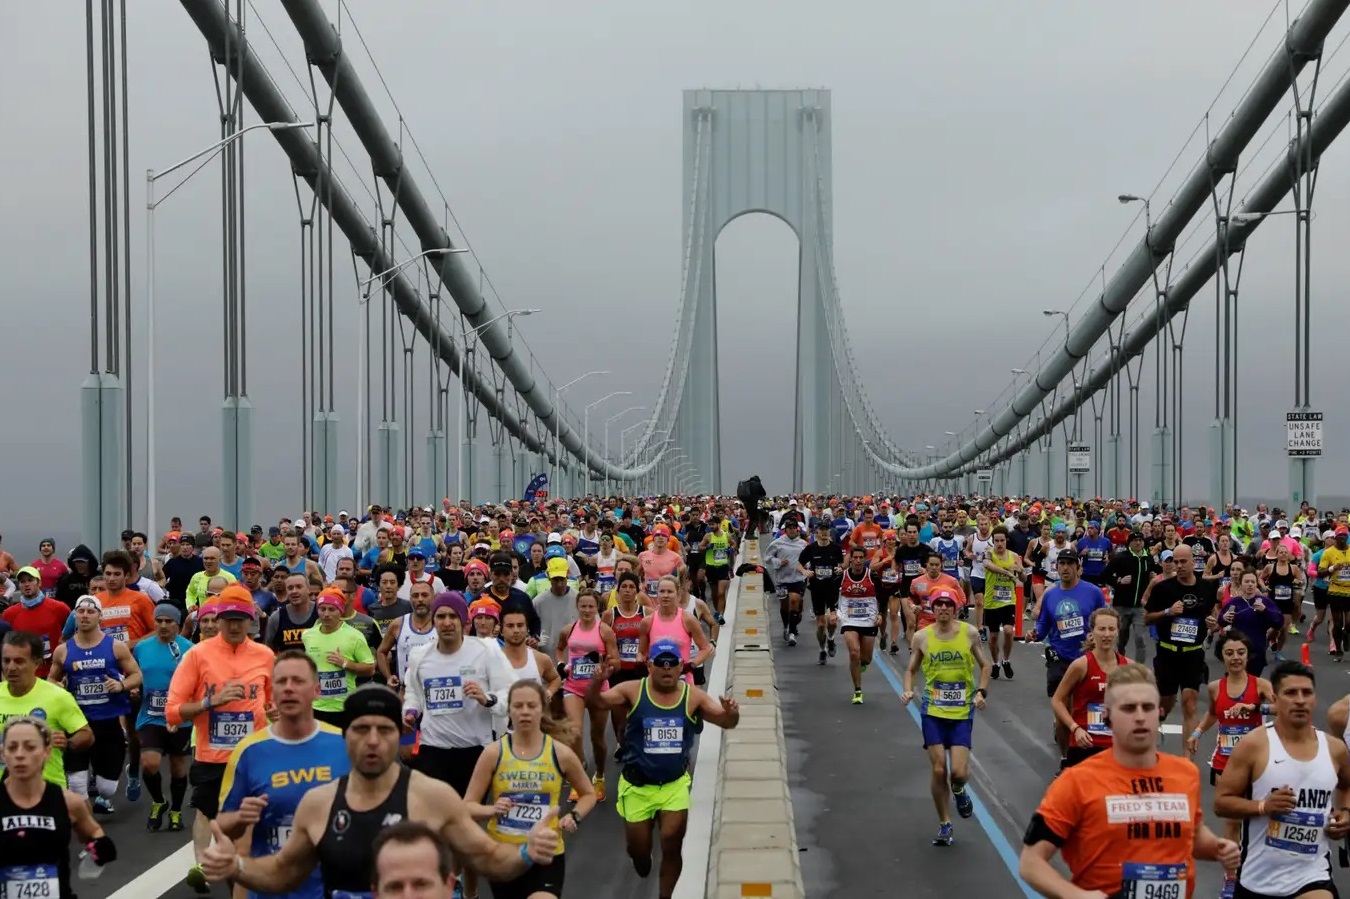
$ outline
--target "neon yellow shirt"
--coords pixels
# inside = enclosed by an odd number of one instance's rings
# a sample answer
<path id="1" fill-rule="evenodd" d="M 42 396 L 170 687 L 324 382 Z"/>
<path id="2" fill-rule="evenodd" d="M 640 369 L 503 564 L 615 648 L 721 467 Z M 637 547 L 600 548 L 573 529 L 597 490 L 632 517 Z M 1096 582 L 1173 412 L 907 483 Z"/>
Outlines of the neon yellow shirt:
<path id="1" fill-rule="evenodd" d="M 328 661 L 327 657 L 330 652 L 339 652 L 345 659 L 362 664 L 372 664 L 374 659 L 365 637 L 353 627 L 344 623 L 331 633 L 324 633 L 318 623 L 304 632 L 301 637 L 306 652 L 315 662 L 319 670 L 320 697 L 314 700 L 314 708 L 319 711 L 330 712 L 341 711 L 347 695 L 355 688 L 356 675 L 349 671 Z"/>
<path id="2" fill-rule="evenodd" d="M 53 732 L 61 732 L 68 736 L 88 726 L 88 722 L 71 693 L 62 687 L 42 679 L 38 679 L 31 690 L 21 697 L 11 697 L 8 683 L 0 682 L 0 726 L 11 717 L 30 716 L 44 720 Z M 45 781 L 62 787 L 66 786 L 63 749 L 53 747 L 49 758 L 44 766 L 43 777 Z"/>

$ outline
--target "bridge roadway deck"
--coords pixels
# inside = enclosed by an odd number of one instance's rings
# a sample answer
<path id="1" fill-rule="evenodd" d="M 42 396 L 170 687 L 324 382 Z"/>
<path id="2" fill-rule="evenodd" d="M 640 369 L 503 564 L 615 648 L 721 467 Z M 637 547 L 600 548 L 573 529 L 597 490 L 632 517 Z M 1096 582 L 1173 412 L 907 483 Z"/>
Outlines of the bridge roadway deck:
<path id="1" fill-rule="evenodd" d="M 975 724 L 971 788 L 976 799 L 976 816 L 966 821 L 955 817 L 956 843 L 948 849 L 929 845 L 937 823 L 929 793 L 929 773 L 917 722 L 899 700 L 907 649 L 883 660 L 864 675 L 865 705 L 850 705 L 851 688 L 842 643 L 839 655 L 820 668 L 813 629 L 803 623 L 801 643 L 793 650 L 781 646 L 781 625 L 775 628 L 775 660 L 789 760 L 789 773 L 805 892 L 811 899 L 894 895 L 899 882 L 912 897 L 986 896 L 1007 899 L 1031 895 L 1014 876 L 1022 834 L 1057 766 L 1040 646 L 1016 644 L 1013 651 L 1014 679 L 991 682 L 989 706 Z M 1318 724 L 1325 725 L 1325 709 L 1347 691 L 1345 673 L 1326 659 L 1324 642 L 1314 656 L 1321 687 Z M 1195 897 L 1217 896 L 1222 881 L 1216 865 L 1201 863 Z M 1200 765 L 1207 822 L 1217 831 L 1221 822 L 1213 815 L 1207 765 Z M 1350 870 L 1336 868 L 1335 879 L 1342 895 L 1350 895 Z M 1202 742 L 1197 758 L 1208 760 L 1213 746 L 1213 730 Z M 1164 751 L 1180 752 L 1180 736 L 1167 735 Z"/>
<path id="2" fill-rule="evenodd" d="M 96 882 L 78 882 L 76 887 L 81 899 L 152 899 L 163 895 L 179 899 L 197 895 L 181 882 L 191 861 L 186 834 L 146 833 L 143 822 L 149 810 L 149 797 L 143 795 L 139 803 L 128 803 L 122 795 L 115 804 L 116 811 L 102 823 L 119 847 L 119 857 Z M 614 809 L 613 795 L 618 772 L 610 771 L 608 798 L 567 841 L 567 892 L 572 895 L 612 897 L 616 899 L 654 899 L 657 895 L 656 873 L 644 881 L 635 874 L 625 852 L 622 823 Z M 212 896 L 222 899 L 230 894 L 223 886 L 214 886 Z M 612 770 L 613 739 L 610 735 L 610 766 Z M 479 894 L 485 897 L 492 894 L 486 885 Z M 195 812 L 186 812 L 185 823 Z"/>

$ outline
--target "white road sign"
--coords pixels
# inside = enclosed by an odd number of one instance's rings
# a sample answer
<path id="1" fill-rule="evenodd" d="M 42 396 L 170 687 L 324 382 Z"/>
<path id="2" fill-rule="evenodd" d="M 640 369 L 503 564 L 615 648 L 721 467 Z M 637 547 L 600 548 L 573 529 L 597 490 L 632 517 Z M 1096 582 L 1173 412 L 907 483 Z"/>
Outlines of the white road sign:
<path id="1" fill-rule="evenodd" d="M 977 482 L 990 483 L 993 481 L 993 469 L 987 468 L 977 470 L 976 475 Z"/>
<path id="2" fill-rule="evenodd" d="M 1089 473 L 1091 469 L 1091 447 L 1087 444 L 1069 444 L 1067 449 L 1068 457 L 1068 471 L 1073 474 L 1082 474 Z"/>
<path id="3" fill-rule="evenodd" d="M 1291 457 L 1321 457 L 1322 451 L 1323 412 L 1291 411 L 1286 414 L 1287 448 L 1287 455 Z"/>

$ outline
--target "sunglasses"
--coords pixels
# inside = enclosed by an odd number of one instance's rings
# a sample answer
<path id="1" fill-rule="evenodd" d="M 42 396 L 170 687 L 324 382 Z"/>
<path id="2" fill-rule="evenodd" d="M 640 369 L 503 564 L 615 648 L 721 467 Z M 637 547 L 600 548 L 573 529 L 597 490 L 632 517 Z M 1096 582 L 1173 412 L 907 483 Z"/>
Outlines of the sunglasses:
<path id="1" fill-rule="evenodd" d="M 650 664 L 661 669 L 673 669 L 682 666 L 683 662 L 678 659 L 673 659 L 666 657 L 650 660 Z"/>

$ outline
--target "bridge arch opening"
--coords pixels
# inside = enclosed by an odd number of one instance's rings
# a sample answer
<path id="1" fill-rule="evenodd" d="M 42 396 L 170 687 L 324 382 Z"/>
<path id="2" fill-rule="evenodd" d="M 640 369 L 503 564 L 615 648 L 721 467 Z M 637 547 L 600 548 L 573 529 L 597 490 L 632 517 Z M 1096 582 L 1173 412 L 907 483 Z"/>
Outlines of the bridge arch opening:
<path id="1" fill-rule="evenodd" d="M 761 210 L 751 210 L 731 218 L 715 238 L 713 251 L 720 409 L 722 493 L 734 492 L 736 482 L 757 473 L 770 493 L 787 493 L 792 487 L 796 412 L 797 335 L 799 312 L 799 277 L 801 245 L 796 232 L 781 216 Z"/>

